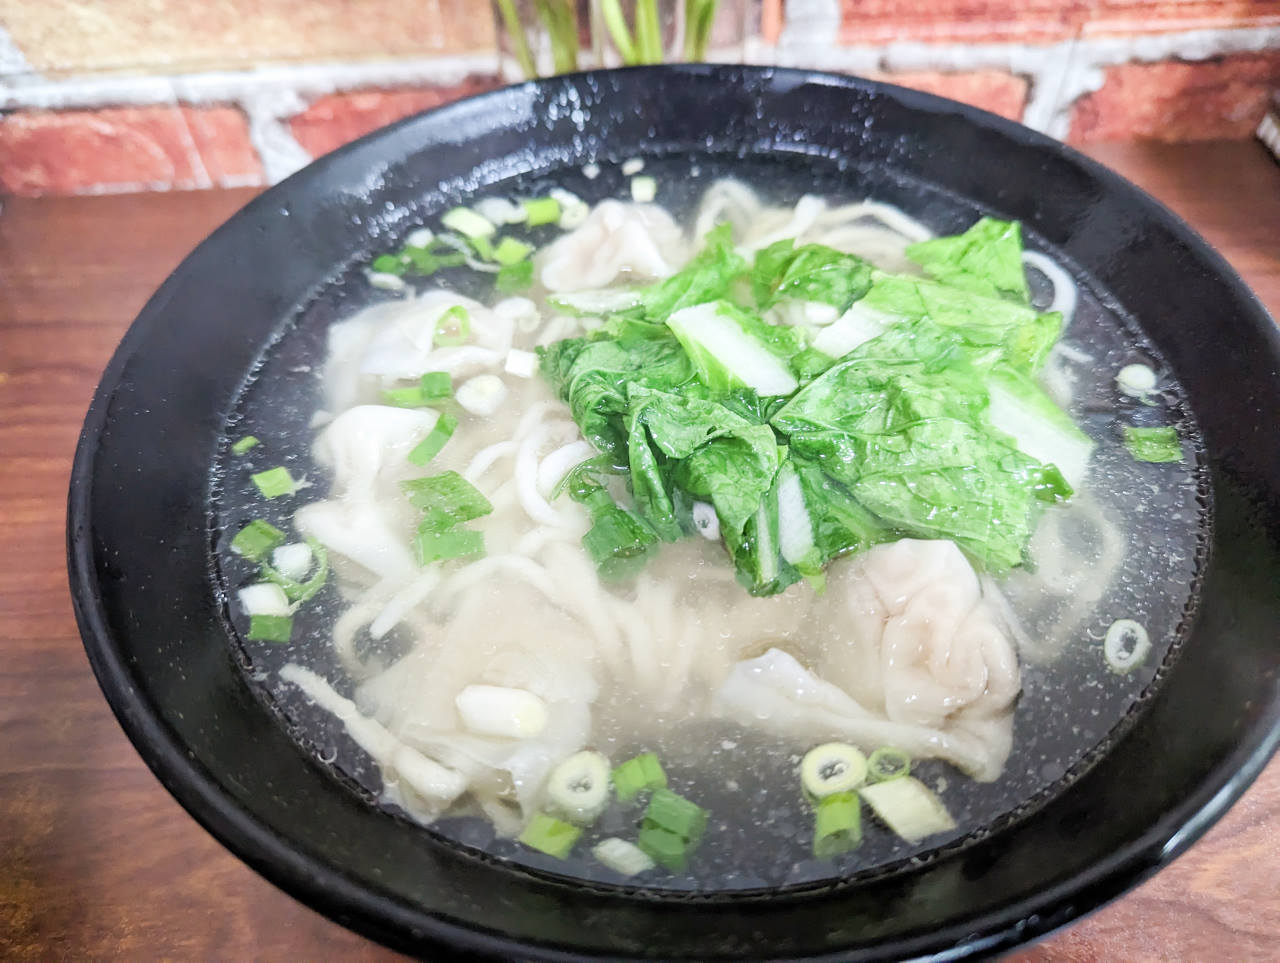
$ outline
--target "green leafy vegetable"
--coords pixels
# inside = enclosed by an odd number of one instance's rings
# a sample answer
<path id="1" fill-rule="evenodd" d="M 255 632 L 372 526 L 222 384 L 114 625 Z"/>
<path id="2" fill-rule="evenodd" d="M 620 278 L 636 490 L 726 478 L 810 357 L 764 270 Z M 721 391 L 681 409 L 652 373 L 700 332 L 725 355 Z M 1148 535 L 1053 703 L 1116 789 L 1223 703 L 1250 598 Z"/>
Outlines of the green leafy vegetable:
<path id="1" fill-rule="evenodd" d="M 1151 427 L 1136 427 L 1125 424 L 1122 429 L 1125 446 L 1135 460 L 1143 462 L 1156 463 L 1176 462 L 1182 460 L 1182 450 L 1176 428 L 1171 426 Z"/>
<path id="2" fill-rule="evenodd" d="M 658 535 L 640 516 L 618 506 L 598 477 L 598 467 L 589 461 L 577 466 L 562 483 L 574 500 L 585 505 L 591 517 L 592 526 L 581 541 L 605 581 L 618 581 L 636 573 L 646 564 L 659 542 Z"/>
<path id="3" fill-rule="evenodd" d="M 770 595 L 805 577 L 820 588 L 823 566 L 839 555 L 903 536 L 954 539 L 983 569 L 1000 574 L 1020 564 L 1041 506 L 1068 498 L 1085 473 L 1093 443 L 1033 380 L 1060 333 L 1062 318 L 1027 305 L 1017 226 L 985 220 L 964 235 L 911 248 L 930 278 L 891 275 L 829 247 L 779 242 L 759 252 L 748 270 L 726 223 L 707 234 L 704 248 L 680 272 L 647 288 L 620 290 L 569 308 L 605 316 L 604 324 L 587 335 L 539 348 L 541 371 L 601 458 L 571 473 L 563 487 L 591 511 L 593 526 L 583 543 L 608 577 L 624 577 L 649 558 L 660 539 L 672 540 L 692 532 L 694 506 L 710 503 L 741 583 L 755 594 Z M 827 305 L 841 315 L 810 340 L 805 328 L 769 323 L 756 312 L 789 300 Z M 624 475 L 634 510 L 619 504 L 600 478 L 605 471 Z"/>
<path id="4" fill-rule="evenodd" d="M 746 260 L 736 252 L 733 242 L 730 224 L 721 224 L 706 235 L 703 249 L 680 271 L 642 292 L 641 301 L 645 316 L 652 320 L 663 320 L 679 309 L 727 298 L 736 279 L 744 274 L 747 268 Z"/>
<path id="5" fill-rule="evenodd" d="M 906 251 L 908 257 L 921 266 L 931 278 L 956 288 L 992 297 L 1005 297 L 1025 304 L 1029 304 L 1029 293 L 1022 261 L 1021 229 L 1019 223 L 983 217 L 963 234 L 933 239 L 911 245 Z"/>
<path id="6" fill-rule="evenodd" d="M 401 482 L 401 486 L 408 496 L 412 505 L 424 513 L 421 530 L 433 532 L 444 532 L 456 525 L 484 516 L 492 512 L 492 505 L 479 490 L 455 471 L 447 471 L 436 475 Z"/>
<path id="7" fill-rule="evenodd" d="M 751 286 L 756 302 L 762 309 L 787 299 L 817 302 L 830 305 L 842 313 L 870 289 L 872 277 L 871 265 L 855 256 L 819 244 L 809 244 L 795 249 L 793 240 L 787 239 L 775 243 L 757 254 L 751 271 Z"/>

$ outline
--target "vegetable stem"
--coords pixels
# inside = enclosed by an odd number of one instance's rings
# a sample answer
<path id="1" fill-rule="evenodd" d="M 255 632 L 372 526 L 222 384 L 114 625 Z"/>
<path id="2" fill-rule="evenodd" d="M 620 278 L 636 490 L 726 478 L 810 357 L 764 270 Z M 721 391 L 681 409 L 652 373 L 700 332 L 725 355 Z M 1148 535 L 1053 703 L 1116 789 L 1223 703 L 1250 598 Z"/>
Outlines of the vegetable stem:
<path id="1" fill-rule="evenodd" d="M 636 0 L 634 19 L 634 26 L 639 58 L 639 62 L 649 64 L 657 64 L 662 62 L 663 57 L 660 20 L 656 0 Z"/>
<path id="2" fill-rule="evenodd" d="M 599 0 L 599 7 L 602 18 L 624 65 L 630 66 L 638 62 L 636 49 L 622 9 L 618 0 Z"/>
<path id="3" fill-rule="evenodd" d="M 684 60 L 691 62 L 705 61 L 712 27 L 719 0 L 686 0 L 685 11 L 685 33 L 683 53 Z"/>
<path id="4" fill-rule="evenodd" d="M 514 0 L 495 0 L 505 28 L 510 38 L 514 55 L 527 80 L 537 77 L 537 70 L 516 8 Z"/>

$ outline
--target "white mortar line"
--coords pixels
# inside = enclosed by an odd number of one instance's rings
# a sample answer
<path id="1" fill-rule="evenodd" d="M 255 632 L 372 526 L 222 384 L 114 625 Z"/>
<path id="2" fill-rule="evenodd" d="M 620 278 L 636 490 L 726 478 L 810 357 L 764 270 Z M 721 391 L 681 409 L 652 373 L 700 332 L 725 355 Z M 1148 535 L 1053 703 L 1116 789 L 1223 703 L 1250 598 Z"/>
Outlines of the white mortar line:
<path id="1" fill-rule="evenodd" d="M 6 29 L 0 24 L 0 77 L 12 74 L 26 74 L 33 73 L 34 69 Z"/>
<path id="2" fill-rule="evenodd" d="M 497 74 L 497 54 L 478 54 L 389 61 L 266 66 L 241 70 L 228 70 L 164 76 L 78 75 L 58 80 L 36 77 L 8 77 L 0 82 L 0 108 L 58 109 L 163 103 L 169 90 L 186 103 L 236 103 L 259 92 L 287 90 L 306 97 L 359 88 L 457 83 L 474 74 Z"/>

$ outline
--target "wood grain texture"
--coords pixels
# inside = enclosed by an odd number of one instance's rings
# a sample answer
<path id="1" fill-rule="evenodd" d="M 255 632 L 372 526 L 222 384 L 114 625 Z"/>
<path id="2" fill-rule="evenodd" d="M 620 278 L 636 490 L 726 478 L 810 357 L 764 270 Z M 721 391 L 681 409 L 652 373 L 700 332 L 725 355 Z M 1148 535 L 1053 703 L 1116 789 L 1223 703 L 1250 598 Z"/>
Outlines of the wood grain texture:
<path id="1" fill-rule="evenodd" d="M 0 214 L 0 959 L 394 959 L 394 955 L 358 938 L 286 897 L 229 855 L 178 807 L 140 761 L 112 718 L 87 666 L 72 617 L 64 567 L 63 520 L 70 461 L 83 415 L 103 365 L 146 297 L 194 244 L 253 195 L 250 190 L 9 201 Z M 1280 764 L 1273 764 L 1231 813 L 1187 854 L 1142 887 L 1068 930 L 1013 956 L 1019 963 L 1098 960 L 1277 959 L 1280 942 Z M 1091 153 L 1169 203 L 1225 254 L 1274 313 L 1280 313 L 1280 171 L 1259 145 L 1239 142 L 1189 145 L 1104 145 Z"/>

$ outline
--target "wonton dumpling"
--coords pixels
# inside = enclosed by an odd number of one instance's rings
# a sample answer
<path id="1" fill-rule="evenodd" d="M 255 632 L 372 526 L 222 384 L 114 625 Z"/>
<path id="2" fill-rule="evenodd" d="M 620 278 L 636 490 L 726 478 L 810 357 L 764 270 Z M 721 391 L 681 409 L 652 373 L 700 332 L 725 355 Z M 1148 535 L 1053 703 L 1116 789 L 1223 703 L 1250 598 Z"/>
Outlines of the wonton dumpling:
<path id="1" fill-rule="evenodd" d="M 580 227 L 554 241 L 538 256 L 538 277 L 549 291 L 572 291 L 605 287 L 617 280 L 650 280 L 668 277 L 682 266 L 686 246 L 679 228 L 666 211 L 655 205 L 605 200 L 596 206 Z"/>
<path id="2" fill-rule="evenodd" d="M 977 575 L 953 542 L 905 539 L 876 547 L 843 566 L 833 567 L 827 590 L 827 621 L 843 620 L 842 628 L 802 653 L 813 672 L 777 648 L 760 658 L 739 663 L 716 695 L 720 712 L 743 723 L 818 742 L 836 734 L 869 750 L 888 743 L 916 755 L 945 758 L 984 782 L 999 776 L 1012 744 L 1011 704 L 1021 688 L 1018 658 L 994 607 L 983 598 Z"/>

